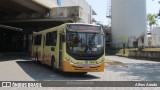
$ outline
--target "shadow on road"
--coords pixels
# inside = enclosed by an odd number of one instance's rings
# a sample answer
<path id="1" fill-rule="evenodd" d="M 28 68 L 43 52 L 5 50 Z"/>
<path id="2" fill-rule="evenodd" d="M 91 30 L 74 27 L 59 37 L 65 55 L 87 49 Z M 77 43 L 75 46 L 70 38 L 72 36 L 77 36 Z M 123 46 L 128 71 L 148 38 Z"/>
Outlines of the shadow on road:
<path id="1" fill-rule="evenodd" d="M 20 59 L 29 60 L 31 59 L 31 57 L 29 53 L 19 52 L 18 53 L 14 52 L 15 53 L 0 53 L 0 62 L 5 61 L 11 61 Z"/>
<path id="2" fill-rule="evenodd" d="M 39 64 L 34 61 L 16 61 L 16 62 L 25 72 L 26 73 L 32 78 L 37 81 L 46 81 L 61 80 L 89 80 L 96 79 L 100 78 L 89 74 L 88 74 L 81 76 L 76 74 L 72 74 L 61 72 L 56 73 L 52 71 L 51 67 L 50 67 L 46 65 Z"/>
<path id="3" fill-rule="evenodd" d="M 21 53 L 17 52 L 19 53 L 0 53 L 0 62 L 11 61 L 15 61 L 20 67 L 21 68 L 22 68 L 25 73 L 29 75 L 29 76 L 35 80 L 40 81 L 45 81 L 60 80 L 88 80 L 97 79 L 100 78 L 89 74 L 81 76 L 77 74 L 75 74 L 60 72 L 56 73 L 52 71 L 51 67 L 50 67 L 46 65 L 39 64 L 32 60 L 32 59 L 29 53 Z"/>

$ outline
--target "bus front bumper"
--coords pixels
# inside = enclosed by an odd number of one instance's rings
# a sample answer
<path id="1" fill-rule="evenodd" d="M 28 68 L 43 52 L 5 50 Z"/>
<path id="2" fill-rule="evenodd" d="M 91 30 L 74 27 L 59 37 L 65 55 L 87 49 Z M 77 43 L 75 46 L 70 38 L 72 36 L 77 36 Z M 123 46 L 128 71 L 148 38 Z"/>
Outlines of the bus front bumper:
<path id="1" fill-rule="evenodd" d="M 103 72 L 104 71 L 105 63 L 104 62 L 98 65 L 93 66 L 87 65 L 88 66 L 84 65 L 78 65 L 70 64 L 69 62 L 65 61 L 63 61 L 63 71 L 66 72 Z"/>

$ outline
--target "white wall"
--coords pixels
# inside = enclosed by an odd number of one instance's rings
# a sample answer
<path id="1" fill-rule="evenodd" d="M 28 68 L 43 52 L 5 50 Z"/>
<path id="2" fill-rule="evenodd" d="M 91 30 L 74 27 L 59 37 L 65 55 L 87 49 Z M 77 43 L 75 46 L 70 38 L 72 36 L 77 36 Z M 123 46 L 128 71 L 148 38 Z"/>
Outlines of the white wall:
<path id="1" fill-rule="evenodd" d="M 83 10 L 82 17 L 82 21 L 84 21 L 86 23 L 91 23 L 92 17 L 92 9 L 90 5 L 85 1 L 87 0 L 62 0 L 62 7 L 65 6 L 78 6 L 82 7 L 82 12 Z"/>
<path id="2" fill-rule="evenodd" d="M 37 3 L 50 9 L 54 7 L 58 7 L 57 0 L 31 0 Z"/>
<path id="3" fill-rule="evenodd" d="M 121 36 L 126 36 L 131 39 L 130 44 L 130 46 L 134 45 L 132 43 L 134 39 L 132 38 L 136 37 L 137 38 L 144 33 L 145 33 L 145 37 L 147 34 L 147 29 L 146 6 L 146 0 L 111 0 L 112 10 L 112 17 L 111 15 L 112 19 L 112 43 L 117 43 L 121 42 L 119 38 Z"/>
<path id="4" fill-rule="evenodd" d="M 158 27 L 154 28 L 151 32 L 151 38 L 152 40 L 151 43 L 152 41 L 151 45 L 154 46 L 160 46 L 160 27 Z"/>

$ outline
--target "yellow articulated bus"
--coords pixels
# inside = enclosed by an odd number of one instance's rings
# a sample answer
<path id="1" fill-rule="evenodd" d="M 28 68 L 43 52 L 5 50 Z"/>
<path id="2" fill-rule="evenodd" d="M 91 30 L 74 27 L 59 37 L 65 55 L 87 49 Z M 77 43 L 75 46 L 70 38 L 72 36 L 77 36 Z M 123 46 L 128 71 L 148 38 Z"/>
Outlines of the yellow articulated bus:
<path id="1" fill-rule="evenodd" d="M 71 23 L 67 23 L 62 25 L 45 30 L 39 32 L 35 32 L 34 31 L 33 36 L 32 57 L 36 59 L 36 61 L 46 64 L 52 67 L 53 69 L 53 71 L 58 70 L 60 70 L 66 72 L 77 72 L 85 74 L 88 72 L 103 72 L 104 70 L 104 59 L 105 55 L 104 42 L 104 33 L 101 27 L 97 25 L 85 24 Z"/>

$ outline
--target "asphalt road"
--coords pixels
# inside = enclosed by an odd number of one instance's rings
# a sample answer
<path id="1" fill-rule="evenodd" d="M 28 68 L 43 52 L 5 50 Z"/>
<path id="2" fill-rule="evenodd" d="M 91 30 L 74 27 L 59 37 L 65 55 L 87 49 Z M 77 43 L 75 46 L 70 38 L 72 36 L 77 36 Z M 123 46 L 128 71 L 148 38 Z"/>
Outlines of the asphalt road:
<path id="1" fill-rule="evenodd" d="M 87 75 L 81 76 L 80 75 L 67 73 L 61 72 L 56 73 L 52 71 L 52 69 L 48 66 L 36 63 L 34 60 L 29 57 L 29 55 L 21 53 L 22 54 L 0 54 L 0 81 L 53 81 L 57 80 L 66 81 L 71 81 L 69 80 L 75 81 L 79 80 L 80 81 L 160 81 L 160 62 L 149 61 L 141 60 L 128 59 L 128 58 L 113 56 L 107 56 L 107 58 L 120 62 L 122 62 L 122 64 L 118 64 L 114 63 L 110 64 L 105 67 L 105 72 L 99 72 L 101 73 L 96 72 L 88 73 Z M 93 88 L 89 88 L 84 88 L 80 87 L 75 89 L 76 90 L 82 90 L 80 89 L 87 90 L 93 90 Z M 47 88 L 50 90 L 62 90 L 67 89 L 62 87 L 63 88 Z M 125 90 L 123 89 L 130 90 L 138 90 L 136 89 L 138 88 L 123 88 L 119 90 Z M 149 88 L 146 90 L 160 90 L 159 88 Z M 147 89 L 139 88 L 138 89 L 139 90 L 145 90 Z M 109 87 L 108 87 L 105 89 L 114 89 Z M 98 90 L 100 88 L 96 87 L 98 88 L 94 88 Z"/>

